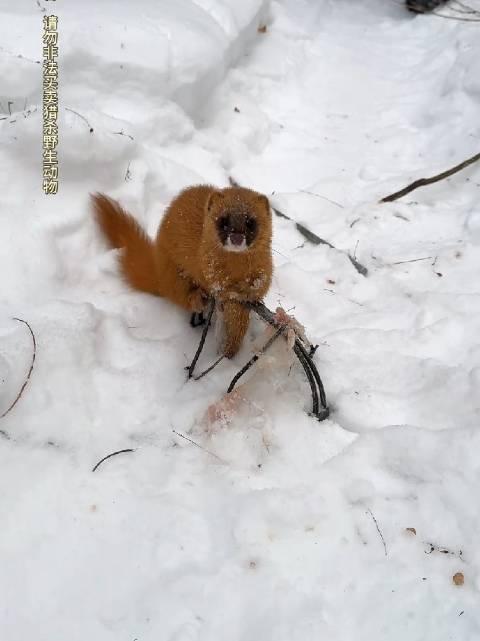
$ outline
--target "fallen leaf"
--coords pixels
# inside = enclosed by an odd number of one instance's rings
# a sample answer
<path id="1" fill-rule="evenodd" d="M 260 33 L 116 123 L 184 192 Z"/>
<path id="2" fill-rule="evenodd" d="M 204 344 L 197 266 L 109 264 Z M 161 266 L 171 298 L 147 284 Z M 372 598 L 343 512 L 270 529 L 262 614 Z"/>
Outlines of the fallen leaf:
<path id="1" fill-rule="evenodd" d="M 458 586 L 460 586 L 464 584 L 464 577 L 463 573 L 459 572 L 457 572 L 452 578 L 454 584 Z"/>

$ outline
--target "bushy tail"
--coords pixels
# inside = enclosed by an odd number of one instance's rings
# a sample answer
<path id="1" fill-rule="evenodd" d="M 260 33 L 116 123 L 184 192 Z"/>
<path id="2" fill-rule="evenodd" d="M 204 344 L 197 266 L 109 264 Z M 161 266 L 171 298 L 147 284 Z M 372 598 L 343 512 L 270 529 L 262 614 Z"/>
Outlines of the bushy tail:
<path id="1" fill-rule="evenodd" d="M 158 294 L 158 288 L 153 243 L 134 218 L 123 209 L 118 202 L 100 193 L 92 195 L 92 200 L 95 217 L 105 236 L 113 248 L 123 248 L 120 260 L 120 267 L 126 281 L 135 289 L 154 294 Z"/>

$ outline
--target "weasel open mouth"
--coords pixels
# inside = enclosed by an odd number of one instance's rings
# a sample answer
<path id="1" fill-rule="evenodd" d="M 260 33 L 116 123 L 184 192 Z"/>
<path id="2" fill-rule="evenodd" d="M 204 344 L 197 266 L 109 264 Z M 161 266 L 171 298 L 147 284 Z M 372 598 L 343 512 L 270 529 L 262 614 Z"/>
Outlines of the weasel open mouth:
<path id="1" fill-rule="evenodd" d="M 255 240 L 258 230 L 258 224 L 256 218 L 248 212 L 234 210 L 224 212 L 216 221 L 216 226 L 219 239 L 225 250 L 235 252 L 242 252 L 248 249 Z"/>
<path id="2" fill-rule="evenodd" d="M 232 232 L 228 236 L 226 242 L 224 246 L 228 251 L 239 252 L 244 251 L 247 247 L 246 239 L 243 233 Z"/>

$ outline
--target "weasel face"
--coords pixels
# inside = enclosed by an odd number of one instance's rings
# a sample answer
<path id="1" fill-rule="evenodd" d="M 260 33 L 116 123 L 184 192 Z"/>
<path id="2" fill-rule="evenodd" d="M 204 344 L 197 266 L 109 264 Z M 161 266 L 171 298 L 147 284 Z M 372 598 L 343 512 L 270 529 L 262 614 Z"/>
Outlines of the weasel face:
<path id="1" fill-rule="evenodd" d="M 246 250 L 253 244 L 258 232 L 258 222 L 256 216 L 252 213 L 247 213 L 243 211 L 237 211 L 233 210 L 223 212 L 216 222 L 216 228 L 219 239 L 225 250 L 235 252 L 241 252 Z"/>
<path id="2" fill-rule="evenodd" d="M 206 213 L 204 233 L 216 246 L 227 252 L 264 254 L 269 257 L 272 232 L 272 225 L 270 208 L 268 200 L 265 196 L 246 188 L 232 187 L 219 190 L 213 189 L 206 202 Z"/>

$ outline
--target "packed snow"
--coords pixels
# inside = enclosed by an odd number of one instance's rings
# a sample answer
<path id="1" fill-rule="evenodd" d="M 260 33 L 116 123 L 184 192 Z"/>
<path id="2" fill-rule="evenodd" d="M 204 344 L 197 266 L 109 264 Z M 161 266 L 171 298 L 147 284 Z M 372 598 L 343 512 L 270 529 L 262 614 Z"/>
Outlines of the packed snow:
<path id="1" fill-rule="evenodd" d="M 409 14 L 399 0 L 140 0 L 136 3 L 0 0 L 0 416 L 10 407 L 26 379 L 32 358 L 31 326 L 37 343 L 33 373 L 14 408 L 0 419 L 0 640 L 5 641 L 318 641 L 477 641 L 480 637 L 480 513 L 477 502 L 480 486 L 480 163 L 387 205 L 378 200 L 417 179 L 441 172 L 480 151 L 480 24 Z M 198 345 L 201 330 L 190 328 L 187 315 L 166 301 L 129 290 L 119 277 L 116 252 L 108 249 L 92 219 L 88 194 L 100 190 L 121 201 L 153 236 L 166 205 L 181 188 L 198 182 L 227 186 L 229 177 L 270 196 L 272 205 L 334 246 L 310 244 L 289 220 L 274 216 L 274 282 L 266 303 L 293 313 L 319 348 L 315 357 L 327 394 L 332 416 L 322 423 L 309 416 L 309 390 L 302 371 L 280 341 L 249 373 L 231 403 L 224 396 L 229 381 L 265 339 L 265 326 L 255 318 L 240 354 L 197 382 L 186 380 L 185 368 Z M 42 192 L 41 43 L 43 15 L 59 15 L 60 193 L 46 197 Z M 210 334 L 199 365 L 203 369 L 217 357 L 216 335 Z M 92 473 L 100 458 L 121 449 L 132 450 L 106 460 Z M 367 277 L 357 272 L 347 254 L 369 269 Z"/>

